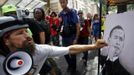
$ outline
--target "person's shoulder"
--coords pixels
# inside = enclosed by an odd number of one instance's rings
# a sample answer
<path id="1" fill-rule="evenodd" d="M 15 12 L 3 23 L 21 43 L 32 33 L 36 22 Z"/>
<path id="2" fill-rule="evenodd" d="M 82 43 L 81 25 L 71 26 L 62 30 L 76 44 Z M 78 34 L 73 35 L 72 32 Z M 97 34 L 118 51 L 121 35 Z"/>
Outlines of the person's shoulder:
<path id="1" fill-rule="evenodd" d="M 38 50 L 47 49 L 51 48 L 51 46 L 46 44 L 35 44 L 36 49 Z"/>
<path id="2" fill-rule="evenodd" d="M 35 47 L 36 51 L 34 51 L 38 54 L 46 54 L 50 52 L 51 50 L 51 46 L 46 44 L 35 44 Z"/>
<path id="3" fill-rule="evenodd" d="M 59 12 L 58 17 L 61 17 L 65 12 L 62 10 L 63 11 Z"/>
<path id="4" fill-rule="evenodd" d="M 73 8 L 70 8 L 71 12 L 77 13 L 77 10 Z"/>

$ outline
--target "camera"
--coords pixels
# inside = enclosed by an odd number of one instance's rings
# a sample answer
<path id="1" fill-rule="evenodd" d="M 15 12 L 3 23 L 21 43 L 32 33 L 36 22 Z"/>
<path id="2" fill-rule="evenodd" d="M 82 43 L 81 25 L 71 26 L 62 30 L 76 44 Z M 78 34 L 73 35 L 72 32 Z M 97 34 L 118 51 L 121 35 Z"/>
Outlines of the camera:
<path id="1" fill-rule="evenodd" d="M 30 12 L 29 11 L 28 9 L 17 8 L 16 12 L 17 14 L 17 18 L 21 20 L 22 19 L 28 17 Z"/>

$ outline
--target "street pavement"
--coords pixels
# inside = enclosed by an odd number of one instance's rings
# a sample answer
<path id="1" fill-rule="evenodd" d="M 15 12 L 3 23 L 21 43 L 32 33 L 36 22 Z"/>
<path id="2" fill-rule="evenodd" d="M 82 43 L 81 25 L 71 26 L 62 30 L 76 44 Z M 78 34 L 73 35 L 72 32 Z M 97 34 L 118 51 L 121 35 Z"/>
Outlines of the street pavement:
<path id="1" fill-rule="evenodd" d="M 98 55 L 97 57 L 98 51 L 97 50 L 95 51 L 89 51 L 88 54 L 88 59 L 87 66 L 85 67 L 82 60 L 81 59 L 83 55 L 81 52 L 81 54 L 77 54 L 77 71 L 75 73 L 71 74 L 71 73 L 67 71 L 67 65 L 66 61 L 64 57 L 56 57 L 55 60 L 62 73 L 62 75 L 97 75 L 98 73 L 97 74 L 98 70 L 97 72 L 98 68 Z"/>
<path id="2" fill-rule="evenodd" d="M 67 71 L 67 66 L 68 66 L 66 61 L 64 57 L 63 56 L 61 57 L 56 57 L 55 60 L 62 73 L 62 75 L 98 75 L 98 50 L 93 50 L 95 51 L 88 51 L 88 57 L 87 66 L 84 66 L 84 64 L 81 58 L 82 58 L 83 54 L 84 53 L 77 54 L 77 71 L 76 72 L 72 74 Z M 89 45 L 91 43 L 95 43 L 95 41 L 94 40 L 90 41 L 92 40 L 89 40 Z M 62 44 L 61 39 L 62 39 L 60 36 L 60 44 Z"/>

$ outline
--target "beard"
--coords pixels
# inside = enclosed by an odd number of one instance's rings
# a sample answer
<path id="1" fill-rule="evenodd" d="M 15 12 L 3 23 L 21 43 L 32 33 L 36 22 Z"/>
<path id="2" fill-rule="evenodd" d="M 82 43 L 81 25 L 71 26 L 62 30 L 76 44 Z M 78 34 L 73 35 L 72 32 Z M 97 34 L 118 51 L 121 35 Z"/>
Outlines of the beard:
<path id="1" fill-rule="evenodd" d="M 28 41 L 29 40 L 23 42 L 23 47 L 18 49 L 24 51 L 25 51 L 33 55 L 35 52 L 35 48 L 36 50 L 35 45 L 35 43 L 30 44 L 32 43 L 29 44 Z"/>

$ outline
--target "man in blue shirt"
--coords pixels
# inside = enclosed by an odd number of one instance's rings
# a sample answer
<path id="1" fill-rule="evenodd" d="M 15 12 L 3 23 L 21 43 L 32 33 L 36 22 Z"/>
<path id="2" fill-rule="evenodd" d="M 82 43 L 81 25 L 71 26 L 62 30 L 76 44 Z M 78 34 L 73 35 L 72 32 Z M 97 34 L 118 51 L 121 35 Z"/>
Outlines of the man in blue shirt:
<path id="1" fill-rule="evenodd" d="M 61 27 L 62 37 L 62 42 L 63 46 L 68 46 L 74 44 L 78 43 L 77 42 L 80 31 L 80 26 L 77 15 L 76 10 L 72 9 L 70 9 L 67 7 L 68 1 L 69 0 L 59 0 L 60 3 L 63 10 L 61 11 L 59 15 L 59 19 L 62 25 Z M 65 58 L 68 64 L 68 71 L 74 72 L 76 69 L 76 55 L 65 55 Z"/>

